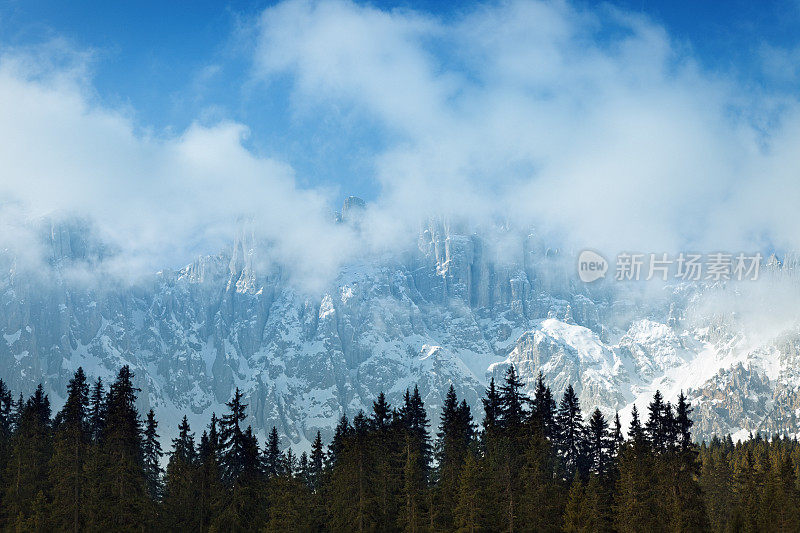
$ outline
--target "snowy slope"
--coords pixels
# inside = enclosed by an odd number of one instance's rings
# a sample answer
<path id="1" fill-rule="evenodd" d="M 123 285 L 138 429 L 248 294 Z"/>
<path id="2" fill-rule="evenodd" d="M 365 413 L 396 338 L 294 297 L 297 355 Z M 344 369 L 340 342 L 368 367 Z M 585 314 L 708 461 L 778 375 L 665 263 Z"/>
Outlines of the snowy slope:
<path id="1" fill-rule="evenodd" d="M 499 260 L 492 250 L 492 239 L 476 233 L 462 234 L 435 220 L 421 228 L 418 245 L 409 253 L 350 262 L 325 290 L 311 295 L 294 288 L 280 267 L 261 272 L 253 262 L 255 244 L 239 237 L 226 253 L 201 258 L 180 271 L 163 271 L 137 284 L 84 284 L 61 277 L 59 268 L 77 254 L 69 245 L 81 239 L 67 230 L 49 233 L 59 238 L 49 272 L 33 275 L 15 270 L 13 258 L 4 257 L 0 274 L 0 376 L 15 390 L 29 392 L 42 380 L 58 404 L 73 371 L 82 365 L 90 376 L 111 380 L 120 365 L 130 364 L 142 391 L 140 408 L 155 407 L 167 436 L 185 412 L 196 430 L 214 411 L 221 413 L 235 386 L 245 391 L 252 424 L 263 436 L 273 424 L 297 447 L 305 447 L 319 429 L 328 439 L 339 416 L 368 408 L 381 390 L 396 404 L 407 387 L 417 384 L 434 416 L 450 382 L 480 415 L 480 396 L 492 375 L 500 380 L 509 364 L 514 364 L 529 387 L 541 370 L 558 396 L 569 383 L 573 384 L 586 411 L 597 405 L 610 414 L 619 409 L 624 418 L 635 401 L 643 408 L 657 387 L 672 399 L 681 389 L 688 392 L 697 406 L 698 435 L 726 431 L 797 431 L 800 335 L 792 329 L 757 341 L 748 340 L 734 325 L 684 319 L 692 301 L 682 288 L 644 306 L 635 296 L 591 288 L 563 271 L 560 256 L 531 237 L 521 239 L 514 260 Z"/>

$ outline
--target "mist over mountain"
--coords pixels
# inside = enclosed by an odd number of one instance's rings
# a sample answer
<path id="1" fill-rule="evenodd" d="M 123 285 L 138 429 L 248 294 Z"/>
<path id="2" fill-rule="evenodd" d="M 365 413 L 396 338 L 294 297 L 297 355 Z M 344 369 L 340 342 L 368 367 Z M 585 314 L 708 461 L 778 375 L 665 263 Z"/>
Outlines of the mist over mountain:
<path id="1" fill-rule="evenodd" d="M 251 224 L 245 222 L 220 254 L 201 256 L 180 270 L 167 269 L 130 281 L 90 271 L 113 254 L 85 223 L 41 221 L 35 229 L 43 252 L 42 271 L 19 268 L 12 253 L 2 253 L 0 344 L 0 377 L 13 389 L 28 393 L 41 381 L 57 405 L 64 397 L 67 382 L 79 365 L 92 377 L 109 381 L 121 365 L 130 365 L 141 389 L 140 408 L 154 407 L 168 436 L 184 413 L 198 422 L 222 411 L 236 386 L 245 393 L 254 428 L 263 436 L 274 425 L 298 447 L 305 448 L 319 429 L 328 438 L 341 415 L 353 416 L 383 390 L 391 403 L 398 403 L 406 389 L 418 384 L 427 407 L 435 414 L 450 383 L 480 413 L 479 399 L 492 376 L 500 380 L 512 363 L 529 389 L 541 370 L 558 396 L 571 383 L 583 404 L 626 415 L 634 402 L 646 402 L 657 388 L 671 396 L 684 389 L 697 407 L 697 437 L 706 439 L 714 433 L 798 431 L 796 417 L 799 377 L 795 371 L 800 335 L 791 317 L 774 315 L 771 329 L 758 326 L 726 299 L 731 295 L 751 308 L 778 289 L 796 295 L 798 286 L 794 263 L 764 265 L 763 287 L 755 282 L 721 284 L 621 282 L 582 283 L 576 275 L 574 251 L 551 247 L 531 228 L 523 232 L 506 224 L 477 228 L 440 218 L 421 222 L 417 238 L 398 252 L 364 254 L 344 264 L 323 289 L 312 291 L 298 284 L 286 266 L 270 261 L 270 243 L 258 240 Z M 352 197 L 327 223 L 352 233 L 356 244 L 366 222 L 363 202 Z M 767 320 L 770 312 L 763 308 L 757 315 Z"/>

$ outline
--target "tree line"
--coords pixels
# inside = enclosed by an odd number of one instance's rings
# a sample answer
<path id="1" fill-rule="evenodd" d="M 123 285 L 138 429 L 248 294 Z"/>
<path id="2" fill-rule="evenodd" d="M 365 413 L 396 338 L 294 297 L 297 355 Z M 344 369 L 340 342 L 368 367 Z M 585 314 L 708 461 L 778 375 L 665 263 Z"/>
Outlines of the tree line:
<path id="1" fill-rule="evenodd" d="M 730 436 L 697 446 L 691 439 L 692 408 L 682 392 L 674 405 L 655 392 L 644 421 L 635 407 L 626 433 L 617 414 L 611 422 L 596 408 L 585 421 L 577 396 L 570 385 L 558 403 L 540 373 L 532 396 L 526 395 L 512 365 L 499 386 L 492 379 L 483 399 L 484 417 L 478 426 L 467 403 L 450 386 L 439 419 L 433 430 L 418 389 L 407 390 L 400 406 L 391 406 L 381 392 L 369 412 L 341 418 L 327 447 L 318 432 L 309 452 L 296 456 L 290 448 L 282 451 L 275 427 L 262 445 L 246 422 L 246 405 L 238 388 L 220 418 L 214 415 L 198 437 L 184 417 L 168 451 L 162 451 L 154 412 L 139 417 L 131 370 L 126 365 L 108 387 L 99 379 L 91 385 L 80 367 L 68 384 L 66 404 L 54 417 L 41 385 L 29 398 L 15 398 L 0 379 L 0 528 L 17 531 L 464 531 L 620 531 L 800 531 L 800 446 L 795 439 L 756 436 L 734 445 Z"/>

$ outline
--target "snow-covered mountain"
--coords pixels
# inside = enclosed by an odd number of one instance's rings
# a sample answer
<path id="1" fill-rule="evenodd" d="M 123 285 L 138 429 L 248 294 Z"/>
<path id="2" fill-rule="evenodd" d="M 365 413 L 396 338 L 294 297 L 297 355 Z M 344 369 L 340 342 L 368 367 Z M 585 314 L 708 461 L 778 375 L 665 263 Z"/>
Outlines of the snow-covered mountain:
<path id="1" fill-rule="evenodd" d="M 63 275 L 65 265 L 90 266 L 107 251 L 88 237 L 88 228 L 73 224 L 48 226 L 43 238 L 49 254 L 44 273 L 18 268 L 14 253 L 0 254 L 0 376 L 16 391 L 30 392 L 41 380 L 58 404 L 74 369 L 82 365 L 90 376 L 111 380 L 121 365 L 130 364 L 141 389 L 140 408 L 155 407 L 164 433 L 170 435 L 184 413 L 198 430 L 215 410 L 219 414 L 236 386 L 245 392 L 253 426 L 263 435 L 274 424 L 296 447 L 304 447 L 319 429 L 328 439 L 339 416 L 368 408 L 381 390 L 397 404 L 406 388 L 418 384 L 431 414 L 437 413 L 450 382 L 480 416 L 480 397 L 491 376 L 501 379 L 508 365 L 514 364 L 530 388 L 540 370 L 558 396 L 569 383 L 573 384 L 585 409 L 620 410 L 624 417 L 635 401 L 643 408 L 657 387 L 670 399 L 686 390 L 696 407 L 697 435 L 708 438 L 713 432 L 798 431 L 800 330 L 790 328 L 770 337 L 751 341 L 726 314 L 694 313 L 707 294 L 696 287 L 670 286 L 655 295 L 581 283 L 571 270 L 572 256 L 548 248 L 534 234 L 512 239 L 499 254 L 495 231 L 465 231 L 438 220 L 422 225 L 416 245 L 402 252 L 351 260 L 325 290 L 310 295 L 289 282 L 285 267 L 258 267 L 261 250 L 250 233 L 242 232 L 226 252 L 201 258 L 179 271 L 163 271 L 135 283 L 87 281 Z M 337 216 L 337 223 L 348 223 L 347 213 Z"/>

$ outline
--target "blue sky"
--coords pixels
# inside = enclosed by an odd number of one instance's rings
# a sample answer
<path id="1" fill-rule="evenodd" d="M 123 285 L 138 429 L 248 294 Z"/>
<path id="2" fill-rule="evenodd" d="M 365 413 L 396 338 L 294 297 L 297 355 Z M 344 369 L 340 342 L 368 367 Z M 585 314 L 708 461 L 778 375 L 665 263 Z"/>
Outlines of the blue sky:
<path id="1" fill-rule="evenodd" d="M 369 177 L 369 168 L 356 157 L 347 157 L 347 153 L 362 153 L 352 144 L 375 140 L 370 133 L 355 135 L 348 143 L 322 148 L 312 141 L 303 142 L 308 132 L 287 115 L 287 93 L 274 83 L 268 95 L 255 91 L 248 81 L 250 43 L 248 39 L 249 26 L 262 11 L 275 2 L 246 0 L 229 2 L 203 0 L 191 3 L 150 1 L 132 2 L 84 1 L 80 2 L 0 0 L 0 40 L 6 46 L 31 46 L 56 38 L 66 39 L 73 45 L 93 52 L 93 84 L 101 101 L 110 106 L 130 108 L 138 124 L 145 128 L 182 130 L 195 120 L 215 120 L 224 117 L 244 123 L 250 128 L 249 146 L 257 152 L 269 154 L 277 152 L 289 157 L 298 171 L 298 178 L 307 185 L 326 184 L 341 185 L 341 195 L 358 194 L 371 199 L 378 191 Z M 434 2 L 379 4 L 383 7 L 415 7 L 442 14 L 441 6 Z M 337 164 L 331 165 L 332 151 L 337 154 Z"/>
<path id="2" fill-rule="evenodd" d="M 101 103 L 131 113 L 137 125 L 155 132 L 183 130 L 194 121 L 234 120 L 249 126 L 251 134 L 246 143 L 256 153 L 287 158 L 297 171 L 300 184 L 307 186 L 322 184 L 340 186 L 339 196 L 354 193 L 370 199 L 377 197 L 380 188 L 373 179 L 369 155 L 381 148 L 385 132 L 366 121 L 357 128 L 343 128 L 334 114 L 313 118 L 292 116 L 288 87 L 278 79 L 265 88 L 251 79 L 252 23 L 270 3 L 251 0 L 179 2 L 32 1 L 0 0 L 0 40 L 4 48 L 33 46 L 54 39 L 65 39 L 71 46 L 92 52 L 92 84 Z M 767 90 L 798 91 L 798 73 L 763 65 L 765 49 L 796 50 L 800 44 L 800 4 L 796 0 L 719 2 L 709 0 L 664 2 L 620 0 L 609 3 L 631 13 L 640 13 L 666 29 L 672 39 L 709 70 Z M 370 4 L 384 10 L 410 9 L 447 19 L 472 8 L 466 3 L 454 11 L 454 2 L 416 2 L 378 2 Z M 590 11 L 605 4 L 581 1 L 575 5 Z"/>

